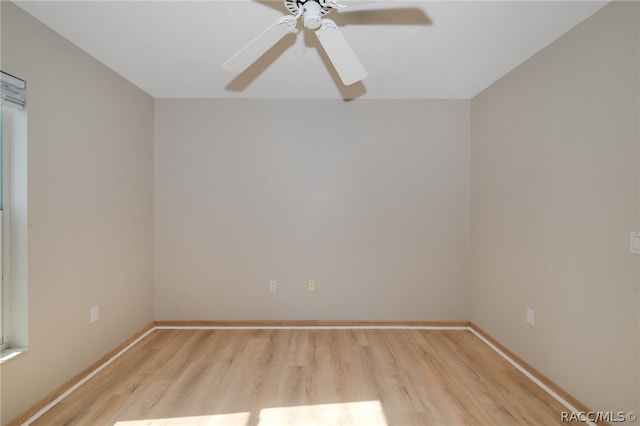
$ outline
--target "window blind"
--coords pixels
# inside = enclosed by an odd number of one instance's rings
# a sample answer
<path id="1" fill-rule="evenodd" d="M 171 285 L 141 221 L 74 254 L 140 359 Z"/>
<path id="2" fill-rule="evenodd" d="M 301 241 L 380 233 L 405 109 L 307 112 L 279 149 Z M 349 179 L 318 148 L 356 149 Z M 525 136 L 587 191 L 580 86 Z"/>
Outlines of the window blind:
<path id="1" fill-rule="evenodd" d="M 1 72 L 1 98 L 3 103 L 6 102 L 21 109 L 25 108 L 26 100 L 26 82 L 23 80 L 4 72 Z"/>

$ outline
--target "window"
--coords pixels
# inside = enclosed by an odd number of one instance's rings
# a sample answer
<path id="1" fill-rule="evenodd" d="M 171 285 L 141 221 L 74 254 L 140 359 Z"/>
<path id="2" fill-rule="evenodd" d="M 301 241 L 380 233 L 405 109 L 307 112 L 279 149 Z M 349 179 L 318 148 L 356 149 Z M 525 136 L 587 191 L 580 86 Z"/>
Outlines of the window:
<path id="1" fill-rule="evenodd" d="M 2 351 L 27 347 L 27 240 L 26 205 L 27 201 L 26 180 L 27 153 L 26 88 L 26 82 L 2 71 L 1 82 L 0 149 L 0 265 L 1 276 L 0 285 L 0 339 Z M 4 359 L 4 354 L 0 360 Z"/>
<path id="2" fill-rule="evenodd" d="M 3 235 L 4 231 L 3 206 L 3 195 L 5 192 L 3 189 L 3 184 L 5 180 L 3 176 L 5 169 L 3 162 L 3 149 L 4 141 L 9 138 L 5 136 L 5 126 L 3 125 L 5 113 L 4 112 L 4 103 L 2 106 L 2 111 L 0 114 L 0 351 L 6 348 L 4 328 L 5 321 L 4 316 L 6 309 L 4 309 L 4 277 L 3 268 L 4 258 Z"/>

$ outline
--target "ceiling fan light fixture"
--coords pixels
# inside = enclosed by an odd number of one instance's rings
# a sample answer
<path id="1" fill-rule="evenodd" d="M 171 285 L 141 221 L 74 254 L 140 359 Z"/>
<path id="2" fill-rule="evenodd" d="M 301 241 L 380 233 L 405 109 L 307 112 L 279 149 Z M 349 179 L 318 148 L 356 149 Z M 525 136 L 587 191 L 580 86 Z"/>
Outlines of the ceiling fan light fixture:
<path id="1" fill-rule="evenodd" d="M 308 1 L 303 5 L 304 13 L 303 17 L 304 23 L 305 28 L 314 29 L 320 27 L 322 18 L 322 9 L 319 3 L 313 1 Z"/>

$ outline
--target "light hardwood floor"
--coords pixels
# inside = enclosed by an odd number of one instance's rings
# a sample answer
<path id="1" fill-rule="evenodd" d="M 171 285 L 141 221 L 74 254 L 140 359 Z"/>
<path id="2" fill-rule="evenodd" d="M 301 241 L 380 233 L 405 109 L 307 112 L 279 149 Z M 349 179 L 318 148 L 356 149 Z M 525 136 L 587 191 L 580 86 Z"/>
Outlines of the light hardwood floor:
<path id="1" fill-rule="evenodd" d="M 545 425 L 562 424 L 560 413 L 567 410 L 467 330 L 335 330 L 281 330 L 156 330 L 35 422 L 34 425 L 183 426 L 208 425 L 242 426 L 265 425 L 401 425 Z"/>

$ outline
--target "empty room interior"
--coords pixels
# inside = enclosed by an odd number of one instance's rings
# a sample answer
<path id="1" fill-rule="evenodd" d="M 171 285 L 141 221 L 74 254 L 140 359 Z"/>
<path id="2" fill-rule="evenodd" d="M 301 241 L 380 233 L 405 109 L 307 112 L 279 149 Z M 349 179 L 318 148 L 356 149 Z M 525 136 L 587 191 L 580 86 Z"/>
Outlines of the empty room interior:
<path id="1" fill-rule="evenodd" d="M 384 1 L 340 10 L 336 1 L 20 1 L 1 0 L 1 66 L 3 74 L 2 149 L 3 290 L 0 424 L 157 425 L 360 424 L 364 425 L 551 424 L 540 406 L 558 423 L 636 423 L 640 408 L 640 153 L 640 1 Z M 222 67 L 266 28 L 283 38 L 236 73 Z M 334 54 L 346 39 L 369 76 L 348 82 L 339 61 L 358 61 Z"/>

